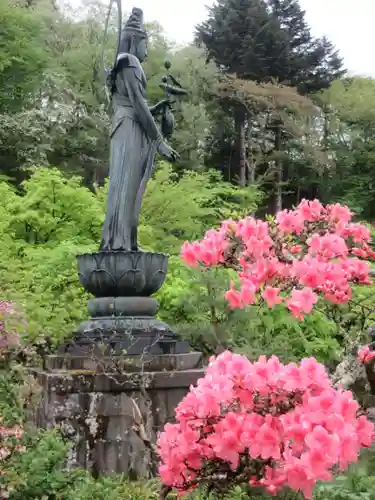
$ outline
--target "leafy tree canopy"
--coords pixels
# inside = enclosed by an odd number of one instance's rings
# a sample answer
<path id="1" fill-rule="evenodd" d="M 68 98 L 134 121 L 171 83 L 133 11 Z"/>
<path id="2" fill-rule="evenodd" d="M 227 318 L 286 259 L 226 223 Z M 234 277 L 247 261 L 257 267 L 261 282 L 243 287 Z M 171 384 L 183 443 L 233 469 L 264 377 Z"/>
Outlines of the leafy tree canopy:
<path id="1" fill-rule="evenodd" d="M 43 80 L 49 57 L 48 48 L 43 46 L 41 36 L 43 25 L 39 19 L 32 12 L 22 7 L 13 5 L 7 0 L 0 0 L 0 7 L 0 113 L 12 111 L 19 109 L 27 103 Z"/>

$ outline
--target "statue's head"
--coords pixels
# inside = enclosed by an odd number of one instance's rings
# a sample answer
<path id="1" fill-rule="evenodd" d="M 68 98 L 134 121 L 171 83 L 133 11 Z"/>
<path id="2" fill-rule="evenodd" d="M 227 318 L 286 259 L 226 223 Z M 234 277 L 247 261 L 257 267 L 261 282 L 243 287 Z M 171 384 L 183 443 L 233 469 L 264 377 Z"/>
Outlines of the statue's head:
<path id="1" fill-rule="evenodd" d="M 122 29 L 119 51 L 121 52 L 130 53 L 134 55 L 142 62 L 147 58 L 147 34 L 144 28 L 143 17 L 143 11 L 138 8 L 133 8 L 132 13 Z"/>

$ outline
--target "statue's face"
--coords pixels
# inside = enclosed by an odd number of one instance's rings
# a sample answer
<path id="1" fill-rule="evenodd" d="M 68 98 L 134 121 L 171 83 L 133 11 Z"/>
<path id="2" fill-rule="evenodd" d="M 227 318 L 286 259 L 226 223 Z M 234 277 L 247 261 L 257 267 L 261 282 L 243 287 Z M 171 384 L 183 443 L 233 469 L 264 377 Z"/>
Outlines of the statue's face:
<path id="1" fill-rule="evenodd" d="M 144 38 L 142 38 L 138 43 L 136 57 L 140 60 L 138 61 L 142 62 L 146 59 L 148 54 L 147 47 L 147 40 Z"/>

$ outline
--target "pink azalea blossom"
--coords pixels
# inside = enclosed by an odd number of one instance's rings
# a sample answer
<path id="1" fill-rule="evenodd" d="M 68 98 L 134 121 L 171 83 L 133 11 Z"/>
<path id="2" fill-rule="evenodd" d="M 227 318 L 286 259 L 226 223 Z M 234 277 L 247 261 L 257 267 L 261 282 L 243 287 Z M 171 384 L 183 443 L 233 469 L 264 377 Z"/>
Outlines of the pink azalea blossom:
<path id="1" fill-rule="evenodd" d="M 286 301 L 288 309 L 290 310 L 293 315 L 300 319 L 303 319 L 303 313 L 309 313 L 312 311 L 313 305 L 317 302 L 318 298 L 317 294 L 309 287 L 306 287 L 301 290 L 294 289 L 291 294 L 291 298 Z"/>
<path id="2" fill-rule="evenodd" d="M 319 220 L 324 212 L 324 208 L 322 204 L 317 200 L 310 201 L 303 199 L 298 207 L 298 212 L 302 217 L 304 221 L 313 222 Z"/>
<path id="3" fill-rule="evenodd" d="M 284 210 L 277 213 L 276 219 L 278 224 L 279 230 L 283 233 L 294 233 L 298 235 L 302 233 L 304 223 L 304 219 L 302 214 L 297 211 Z"/>
<path id="4" fill-rule="evenodd" d="M 336 304 L 348 303 L 352 295 L 351 284 L 371 285 L 369 259 L 375 260 L 375 253 L 370 247 L 370 231 L 363 225 L 351 222 L 353 214 L 347 207 L 339 204 L 323 206 L 318 200 L 303 200 L 296 209 L 279 211 L 274 222 L 265 222 L 251 217 L 247 217 L 238 221 L 224 221 L 218 230 L 210 229 L 201 241 L 183 244 L 181 256 L 187 266 L 200 267 L 226 266 L 235 269 L 238 275 L 238 287 L 232 283 L 225 295 L 230 307 L 242 309 L 257 302 L 262 297 L 269 308 L 282 303 L 297 318 L 302 320 L 305 315 L 311 312 L 319 297 Z M 274 290 L 282 290 L 282 297 Z"/>
<path id="5" fill-rule="evenodd" d="M 266 301 L 269 308 L 272 308 L 274 305 L 281 304 L 283 301 L 282 297 L 279 296 L 280 290 L 280 288 L 272 287 L 267 286 L 262 293 L 262 298 Z"/>
<path id="6" fill-rule="evenodd" d="M 375 360 L 375 351 L 370 349 L 370 345 L 366 345 L 359 350 L 358 354 L 358 358 L 363 364 L 367 364 L 371 362 L 374 358 Z"/>
<path id="7" fill-rule="evenodd" d="M 247 480 L 251 486 L 262 486 L 272 495 L 287 486 L 303 493 L 306 498 L 311 498 L 314 485 L 319 481 L 331 481 L 333 469 L 344 469 L 352 462 L 356 462 L 361 447 L 371 447 L 374 434 L 374 426 L 366 417 L 358 415 L 359 406 L 350 392 L 334 389 L 324 367 L 313 358 L 306 358 L 299 364 L 284 365 L 274 356 L 268 359 L 262 356 L 253 364 L 245 357 L 227 351 L 211 359 L 205 375 L 178 405 L 176 412 L 177 423 L 166 425 L 158 440 L 158 448 L 161 460 L 159 472 L 163 483 L 175 489 L 182 496 L 201 483 L 206 484 L 210 477 L 222 477 L 229 473 L 234 480 L 237 474 L 243 478 L 244 471 L 248 473 Z"/>

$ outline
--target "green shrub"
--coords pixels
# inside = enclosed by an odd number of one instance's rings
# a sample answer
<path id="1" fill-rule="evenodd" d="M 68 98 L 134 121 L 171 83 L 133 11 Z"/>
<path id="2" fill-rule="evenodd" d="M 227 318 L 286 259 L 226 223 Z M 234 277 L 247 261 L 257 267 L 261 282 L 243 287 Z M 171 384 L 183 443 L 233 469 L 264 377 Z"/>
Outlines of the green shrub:
<path id="1" fill-rule="evenodd" d="M 51 338 L 55 343 L 60 342 L 76 328 L 87 316 L 86 311 L 88 296 L 80 284 L 77 276 L 76 255 L 97 250 L 104 216 L 107 187 L 99 188 L 93 193 L 83 186 L 80 177 L 65 178 L 58 169 L 39 169 L 23 184 L 21 193 L 17 193 L 6 181 L 0 181 L 0 231 L 3 237 L 0 264 L 2 298 L 14 300 L 24 310 L 28 325 L 27 331 L 29 339 L 36 340 L 40 335 Z M 140 245 L 145 248 L 177 255 L 184 240 L 200 237 L 206 227 L 216 224 L 230 212 L 242 212 L 247 207 L 254 208 L 259 197 L 258 190 L 241 190 L 222 182 L 217 173 L 187 173 L 179 178 L 163 162 L 157 170 L 154 178 L 150 180 L 144 200 L 140 231 Z"/>
<path id="2" fill-rule="evenodd" d="M 63 470 L 68 450 L 68 446 L 61 438 L 56 431 L 49 431 L 26 436 L 26 452 L 17 454 L 8 464 L 3 476 L 0 476 L 0 480 L 10 491 L 9 500 L 33 500 L 45 498 L 52 499 L 62 498 L 62 493 L 66 492 L 83 473 L 80 471 L 68 473 Z"/>
<path id="3" fill-rule="evenodd" d="M 374 450 L 368 450 L 363 452 L 358 464 L 353 464 L 346 473 L 335 478 L 332 482 L 322 483 L 316 487 L 314 495 L 314 500 L 375 500 L 375 480 L 374 465 L 375 459 Z"/>
<path id="4" fill-rule="evenodd" d="M 80 469 L 66 470 L 65 467 L 68 454 L 69 444 L 63 440 L 58 431 L 28 432 L 26 440 L 26 452 L 15 455 L 4 471 L 4 475 L 0 475 L 0 490 L 6 486 L 9 490 L 9 500 L 138 500 L 153 500 L 158 498 L 158 485 L 157 481 L 141 482 L 130 482 L 121 476 L 113 476 L 100 478 L 96 480 L 87 472 Z"/>
<path id="5" fill-rule="evenodd" d="M 254 305 L 242 310 L 230 310 L 223 295 L 229 287 L 230 280 L 235 278 L 232 270 L 212 269 L 198 271 L 185 267 L 181 260 L 176 257 L 170 261 L 170 269 L 165 284 L 156 297 L 160 300 L 162 318 L 172 325 L 176 331 L 189 340 L 193 347 L 208 354 L 227 348 L 241 352 L 253 358 L 263 354 L 275 354 L 285 361 L 300 359 L 305 356 L 313 356 L 323 362 L 333 361 L 340 356 L 340 347 L 337 324 L 322 310 L 316 310 L 303 321 L 296 320 L 283 306 L 270 309 L 265 306 Z"/>
<path id="6" fill-rule="evenodd" d="M 156 481 L 142 482 L 131 482 L 120 476 L 112 476 L 100 478 L 96 481 L 87 475 L 83 481 L 77 481 L 76 485 L 69 490 L 64 500 L 92 500 L 96 499 L 111 500 L 157 500 L 159 497 L 159 486 Z"/>

